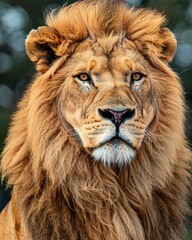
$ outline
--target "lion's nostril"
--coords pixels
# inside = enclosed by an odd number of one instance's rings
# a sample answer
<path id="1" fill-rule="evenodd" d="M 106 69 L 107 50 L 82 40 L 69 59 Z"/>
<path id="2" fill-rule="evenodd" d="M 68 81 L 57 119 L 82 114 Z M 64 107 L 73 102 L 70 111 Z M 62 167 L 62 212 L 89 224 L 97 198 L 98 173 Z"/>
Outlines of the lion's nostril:
<path id="1" fill-rule="evenodd" d="M 135 114 L 135 109 L 127 109 L 127 110 L 122 117 L 123 119 L 124 122 L 125 120 L 133 118 Z"/>
<path id="2" fill-rule="evenodd" d="M 107 109 L 104 110 L 98 109 L 100 116 L 107 119 L 112 119 L 113 118 L 113 114 Z"/>
<path id="3" fill-rule="evenodd" d="M 125 121 L 125 120 L 130 119 L 135 115 L 135 109 L 126 109 L 122 111 L 118 111 L 110 109 L 103 109 L 105 110 L 98 109 L 100 116 L 106 119 L 108 119 L 112 121 L 116 126 L 118 126 Z"/>

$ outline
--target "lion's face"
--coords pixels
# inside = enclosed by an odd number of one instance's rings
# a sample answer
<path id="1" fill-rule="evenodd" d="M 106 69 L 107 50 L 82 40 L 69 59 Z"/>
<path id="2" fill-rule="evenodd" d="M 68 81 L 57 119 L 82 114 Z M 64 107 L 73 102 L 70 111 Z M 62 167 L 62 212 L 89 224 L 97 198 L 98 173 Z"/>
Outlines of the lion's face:
<path id="1" fill-rule="evenodd" d="M 62 93 L 60 97 L 60 107 L 59 109 L 61 118 L 66 120 L 72 127 L 77 138 L 86 150 L 93 156 L 95 160 L 99 160 L 106 164 L 115 163 L 121 165 L 128 162 L 133 159 L 144 138 L 146 130 L 154 116 L 154 106 L 151 91 L 152 91 L 150 75 L 150 67 L 147 61 L 139 53 L 129 49 L 124 43 L 119 46 L 114 48 L 109 55 L 103 54 L 99 46 L 95 51 L 91 46 L 76 52 L 68 61 L 63 69 L 66 77 L 64 81 Z"/>

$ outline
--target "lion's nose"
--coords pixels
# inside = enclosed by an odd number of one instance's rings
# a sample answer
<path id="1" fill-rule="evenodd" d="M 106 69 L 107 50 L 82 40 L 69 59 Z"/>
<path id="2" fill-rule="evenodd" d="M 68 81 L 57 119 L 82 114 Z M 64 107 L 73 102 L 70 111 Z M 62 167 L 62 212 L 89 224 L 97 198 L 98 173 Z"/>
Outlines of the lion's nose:
<path id="1" fill-rule="evenodd" d="M 115 125 L 116 127 L 120 127 L 118 126 L 126 120 L 133 118 L 133 117 L 135 114 L 135 109 L 126 109 L 122 111 L 118 111 L 111 109 L 103 109 L 105 110 L 98 109 L 100 116 L 104 117 L 103 118 L 111 120 Z"/>

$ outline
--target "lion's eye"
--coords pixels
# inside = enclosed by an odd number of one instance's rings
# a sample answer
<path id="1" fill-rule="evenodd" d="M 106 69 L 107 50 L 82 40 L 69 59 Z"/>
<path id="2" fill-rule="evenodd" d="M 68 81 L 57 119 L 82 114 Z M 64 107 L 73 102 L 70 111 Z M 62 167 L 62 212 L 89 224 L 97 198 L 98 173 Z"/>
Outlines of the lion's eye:
<path id="1" fill-rule="evenodd" d="M 141 80 L 144 76 L 142 73 L 136 72 L 132 74 L 131 77 L 131 81 L 137 81 Z"/>
<path id="2" fill-rule="evenodd" d="M 76 75 L 76 79 L 77 78 L 82 81 L 91 81 L 91 77 L 86 73 L 83 73 Z"/>

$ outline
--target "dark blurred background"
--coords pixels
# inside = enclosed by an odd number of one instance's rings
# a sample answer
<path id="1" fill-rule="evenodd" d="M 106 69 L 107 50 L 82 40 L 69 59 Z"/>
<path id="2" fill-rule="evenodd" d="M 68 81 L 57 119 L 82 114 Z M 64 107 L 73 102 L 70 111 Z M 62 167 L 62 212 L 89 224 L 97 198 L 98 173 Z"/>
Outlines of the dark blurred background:
<path id="1" fill-rule="evenodd" d="M 10 120 L 10 115 L 15 111 L 17 102 L 20 100 L 35 71 L 33 65 L 28 59 L 25 52 L 24 42 L 27 35 L 31 29 L 44 24 L 44 16 L 51 10 L 61 6 L 67 1 L 55 0 L 34 0 L 30 1 L 22 0 L 0 0 L 0 152 L 2 151 Z M 192 116 L 192 0 L 127 0 L 130 6 L 155 8 L 164 13 L 168 18 L 168 27 L 173 31 L 177 38 L 178 42 L 178 50 L 171 67 L 178 73 L 182 80 L 186 95 L 186 100 L 188 107 L 186 130 L 189 139 L 192 143 L 192 128 L 191 124 Z M 10 198 L 10 191 L 5 191 L 4 187 L 0 187 L 0 212 Z M 190 224 L 191 218 L 187 224 L 188 232 L 187 240 L 192 240 L 192 225 Z M 68 0 L 66 4 L 69 4 L 76 1 Z"/>

